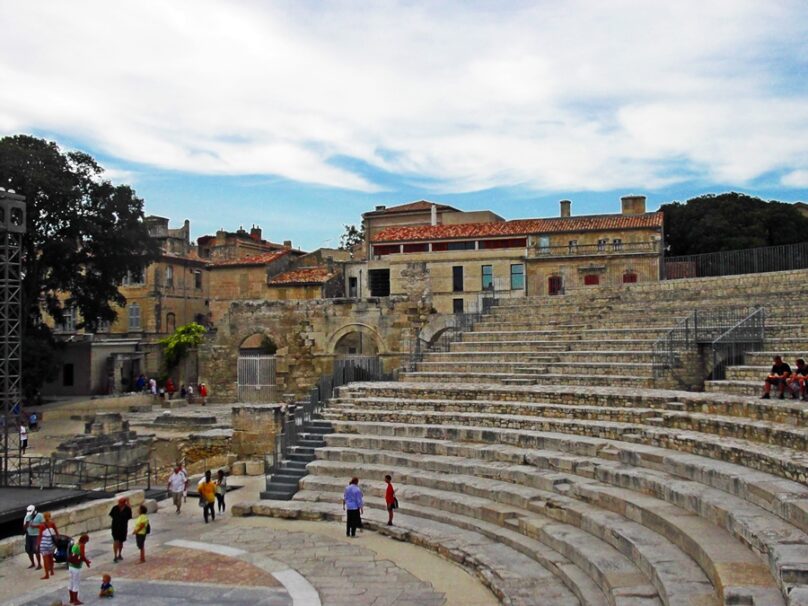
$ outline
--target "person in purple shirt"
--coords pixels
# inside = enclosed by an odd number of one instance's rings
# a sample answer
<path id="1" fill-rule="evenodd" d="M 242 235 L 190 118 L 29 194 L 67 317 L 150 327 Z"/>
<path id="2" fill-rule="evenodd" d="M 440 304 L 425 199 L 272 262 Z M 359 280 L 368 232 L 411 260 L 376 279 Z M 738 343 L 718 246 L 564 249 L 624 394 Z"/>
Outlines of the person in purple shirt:
<path id="1" fill-rule="evenodd" d="M 343 499 L 343 510 L 347 510 L 347 519 L 346 536 L 351 537 L 356 537 L 356 529 L 362 527 L 361 515 L 363 514 L 364 501 L 362 492 L 358 485 L 359 480 L 357 477 L 353 477 L 344 492 Z"/>

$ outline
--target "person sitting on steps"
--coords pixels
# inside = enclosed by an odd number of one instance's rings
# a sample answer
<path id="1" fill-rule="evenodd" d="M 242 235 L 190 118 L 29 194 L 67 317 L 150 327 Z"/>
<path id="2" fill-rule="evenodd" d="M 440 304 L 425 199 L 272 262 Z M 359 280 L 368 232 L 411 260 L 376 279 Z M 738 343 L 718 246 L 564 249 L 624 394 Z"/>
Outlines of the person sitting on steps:
<path id="1" fill-rule="evenodd" d="M 793 399 L 799 399 L 801 396 L 803 400 L 808 401 L 808 386 L 806 386 L 806 382 L 808 379 L 808 366 L 802 358 L 796 359 L 796 367 L 788 382 L 788 385 Z"/>
<path id="2" fill-rule="evenodd" d="M 783 361 L 781 356 L 778 355 L 773 357 L 773 365 L 770 372 L 765 381 L 762 399 L 769 399 L 772 385 L 778 385 L 779 399 L 784 399 L 784 392 L 789 378 L 791 374 L 791 369 L 789 365 Z"/>

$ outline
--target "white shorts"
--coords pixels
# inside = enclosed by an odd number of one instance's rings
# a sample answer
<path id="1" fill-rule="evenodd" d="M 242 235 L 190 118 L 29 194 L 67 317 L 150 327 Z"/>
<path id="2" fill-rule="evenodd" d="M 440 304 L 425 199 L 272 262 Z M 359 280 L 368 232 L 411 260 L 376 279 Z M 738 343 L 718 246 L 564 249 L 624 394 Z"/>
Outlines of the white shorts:
<path id="1" fill-rule="evenodd" d="M 68 592 L 79 592 L 80 585 L 81 569 L 79 568 L 69 567 L 69 573 Z"/>

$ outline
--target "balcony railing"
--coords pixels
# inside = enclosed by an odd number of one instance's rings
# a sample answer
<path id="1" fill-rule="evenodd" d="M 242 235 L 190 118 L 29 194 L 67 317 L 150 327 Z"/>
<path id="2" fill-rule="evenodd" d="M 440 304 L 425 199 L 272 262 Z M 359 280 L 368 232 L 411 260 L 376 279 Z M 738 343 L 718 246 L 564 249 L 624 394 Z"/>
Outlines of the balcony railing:
<path id="1" fill-rule="evenodd" d="M 596 244 L 571 244 L 563 246 L 542 246 L 529 248 L 529 257 L 556 257 L 595 256 L 621 254 L 659 253 L 661 249 L 659 241 L 647 241 L 643 242 L 608 242 Z"/>

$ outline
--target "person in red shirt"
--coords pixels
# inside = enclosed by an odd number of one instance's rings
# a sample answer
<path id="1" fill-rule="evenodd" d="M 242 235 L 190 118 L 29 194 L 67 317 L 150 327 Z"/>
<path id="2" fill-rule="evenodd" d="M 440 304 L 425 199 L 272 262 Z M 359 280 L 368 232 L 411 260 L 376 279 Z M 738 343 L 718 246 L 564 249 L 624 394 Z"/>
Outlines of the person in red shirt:
<path id="1" fill-rule="evenodd" d="M 394 488 L 392 484 L 392 479 L 391 475 L 385 475 L 385 481 L 387 484 L 385 495 L 385 500 L 388 513 L 388 520 L 387 525 L 393 526 L 393 521 L 394 511 L 398 506 Z"/>

